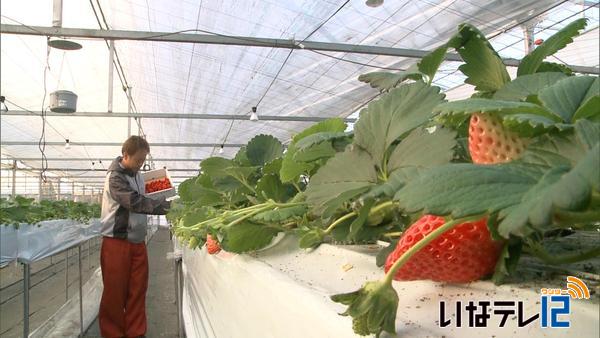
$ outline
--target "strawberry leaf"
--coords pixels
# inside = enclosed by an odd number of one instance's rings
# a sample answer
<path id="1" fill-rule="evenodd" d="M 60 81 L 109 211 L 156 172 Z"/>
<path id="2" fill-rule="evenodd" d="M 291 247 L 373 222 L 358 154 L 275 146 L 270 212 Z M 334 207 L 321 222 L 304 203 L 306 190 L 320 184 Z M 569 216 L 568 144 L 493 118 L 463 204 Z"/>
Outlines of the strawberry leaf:
<path id="1" fill-rule="evenodd" d="M 399 240 L 400 239 L 395 239 L 390 242 L 389 245 L 381 249 L 378 253 L 376 257 L 376 265 L 379 267 L 383 267 L 386 261 L 388 256 L 393 252 L 396 247 Z"/>
<path id="2" fill-rule="evenodd" d="M 586 95 L 581 102 L 582 103 L 574 114 L 572 119 L 575 121 L 584 118 L 600 122 L 600 81 L 598 77 L 596 77 L 593 83 L 590 87 Z"/>
<path id="3" fill-rule="evenodd" d="M 352 198 L 366 191 L 377 182 L 377 175 L 375 169 L 375 165 L 370 157 L 367 153 L 360 151 L 347 151 L 338 154 L 329 160 L 311 179 L 306 191 L 307 201 L 314 206 L 317 213 L 322 212 L 326 209 L 333 212 L 338 206 Z"/>
<path id="4" fill-rule="evenodd" d="M 556 115 L 543 107 L 536 104 L 525 102 L 519 102 L 495 100 L 482 98 L 471 98 L 469 99 L 459 100 L 440 104 L 434 108 L 434 113 L 438 113 L 441 120 L 454 116 L 469 116 L 474 113 L 480 112 L 502 116 L 516 114 L 529 114 L 541 116 L 556 122 L 561 122 L 561 115 Z"/>
<path id="5" fill-rule="evenodd" d="M 363 74 L 358 77 L 358 80 L 362 82 L 368 83 L 374 88 L 378 89 L 383 92 L 389 91 L 408 79 L 417 81 L 423 79 L 423 74 L 419 70 L 417 65 L 413 65 L 406 70 L 395 73 L 383 72 L 374 72 Z"/>
<path id="6" fill-rule="evenodd" d="M 512 101 L 522 101 L 531 95 L 536 95 L 543 89 L 554 84 L 560 80 L 564 79 L 568 76 L 562 73 L 557 73 L 547 72 L 545 73 L 538 73 L 519 77 L 505 84 L 504 86 L 494 93 L 493 97 L 495 100 Z"/>
<path id="7" fill-rule="evenodd" d="M 369 215 L 371 208 L 374 204 L 374 200 L 370 199 L 365 202 L 358 212 L 358 215 L 351 224 L 348 236 L 348 238 L 356 240 L 358 234 L 361 230 L 365 224 Z"/>
<path id="8" fill-rule="evenodd" d="M 249 162 L 254 166 L 261 166 L 283 155 L 283 146 L 279 140 L 270 135 L 259 135 L 255 137 L 247 144 L 246 151 Z"/>
<path id="9" fill-rule="evenodd" d="M 501 284 L 506 277 L 514 273 L 521 255 L 522 247 L 522 241 L 515 237 L 511 237 L 505 244 L 496 264 L 495 272 L 491 280 L 497 285 Z"/>
<path id="10" fill-rule="evenodd" d="M 584 18 L 576 20 L 566 26 L 558 32 L 549 38 L 529 54 L 524 57 L 518 68 L 517 75 L 519 76 L 536 73 L 545 58 L 555 53 L 563 48 L 567 45 L 573 42 L 573 38 L 579 35 L 579 31 L 584 29 L 588 20 Z"/>
<path id="11" fill-rule="evenodd" d="M 417 82 L 393 89 L 378 100 L 372 102 L 361 112 L 361 116 L 354 128 L 355 134 L 354 143 L 369 153 L 377 165 L 381 167 L 384 156 L 390 145 L 405 134 L 429 120 L 432 115 L 431 111 L 438 103 L 442 102 L 444 95 L 439 93 L 439 88 L 429 86 L 422 82 Z"/>
<path id="12" fill-rule="evenodd" d="M 342 138 L 349 137 L 350 134 L 345 132 L 320 132 L 308 136 L 298 141 L 296 145 L 299 151 L 302 151 L 317 144 L 327 141 L 332 141 L 336 139 Z"/>
<path id="13" fill-rule="evenodd" d="M 221 243 L 222 248 L 227 251 L 237 253 L 243 253 L 253 251 L 264 248 L 270 244 L 272 240 L 281 230 L 277 228 L 248 222 L 243 222 L 225 228 L 223 229 L 224 237 Z"/>
<path id="14" fill-rule="evenodd" d="M 227 159 L 220 157 L 212 157 L 202 160 L 200 165 L 202 172 L 212 178 L 221 177 L 228 176 L 224 171 L 225 168 L 233 166 L 234 164 L 232 160 Z"/>
<path id="15" fill-rule="evenodd" d="M 553 72 L 559 72 L 569 76 L 573 75 L 573 71 L 570 68 L 563 64 L 554 63 L 550 62 L 542 62 L 540 66 L 538 68 L 536 72 L 536 73 Z"/>
<path id="16" fill-rule="evenodd" d="M 518 205 L 500 212 L 500 217 L 503 218 L 499 226 L 499 233 L 506 237 L 510 234 L 522 235 L 528 232 L 524 226 L 528 223 L 537 228 L 542 229 L 552 224 L 553 213 L 555 208 L 570 211 L 581 211 L 587 208 L 591 197 L 592 189 L 600 191 L 600 175 L 597 174 L 600 167 L 600 142 L 595 147 L 588 151 L 584 158 L 570 171 L 565 167 L 557 167 L 552 169 L 543 176 L 541 180 L 526 193 Z"/>
<path id="17" fill-rule="evenodd" d="M 427 170 L 398 191 L 394 198 L 399 201 L 400 207 L 410 213 L 422 212 L 427 214 L 440 215 L 450 215 L 455 219 L 469 216 L 495 212 L 519 203 L 521 198 L 531 186 L 535 185 L 543 173 L 541 168 L 531 165 L 519 165 L 513 164 L 495 165 L 449 164 Z"/>
<path id="18" fill-rule="evenodd" d="M 246 146 L 242 147 L 241 147 L 234 157 L 233 161 L 240 166 L 250 166 L 252 165 L 249 160 L 247 156 Z"/>
<path id="19" fill-rule="evenodd" d="M 256 189 L 257 196 L 263 197 L 265 201 L 270 199 L 279 202 L 285 202 L 292 198 L 295 194 L 297 192 L 293 186 L 289 184 L 283 184 L 280 180 L 278 175 L 270 174 L 265 175 L 257 182 Z"/>
<path id="20" fill-rule="evenodd" d="M 292 143 L 297 144 L 303 139 L 309 136 L 320 133 L 329 133 L 344 132 L 347 127 L 344 121 L 340 118 L 332 118 L 320 122 L 306 129 L 297 135 L 293 137 Z"/>
<path id="21" fill-rule="evenodd" d="M 422 58 L 417 64 L 418 71 L 426 77 L 423 80 L 429 84 L 432 82 L 439 67 L 443 61 L 446 54 L 448 48 L 448 44 L 444 44 L 431 52 Z"/>
<path id="22" fill-rule="evenodd" d="M 579 108 L 586 103 L 585 99 L 590 100 L 594 97 L 598 97 L 598 78 L 589 76 L 579 76 L 577 77 L 569 77 L 560 81 L 555 84 L 540 91 L 538 97 L 542 104 L 557 116 L 561 117 L 562 121 L 569 123 L 573 122 L 573 117 Z M 584 117 L 589 116 L 600 116 L 600 106 L 597 105 L 593 106 L 591 105 L 585 108 L 585 111 L 579 112 L 579 115 Z M 596 90 L 595 94 L 589 94 L 595 91 Z"/>
<path id="23" fill-rule="evenodd" d="M 429 167 L 449 163 L 455 155 L 453 150 L 456 145 L 456 132 L 446 129 L 437 127 L 435 132 L 431 133 L 425 129 L 415 129 L 404 139 L 398 145 L 391 154 L 388 164 L 388 169 L 390 172 L 402 167 L 412 166 L 421 167 Z"/>
<path id="24" fill-rule="evenodd" d="M 504 84 L 510 81 L 510 77 L 505 67 L 501 58 L 488 41 L 483 33 L 476 28 L 468 24 L 464 24 L 459 26 L 459 37 L 460 45 L 455 47 L 457 51 L 465 62 L 463 65 L 459 66 L 459 70 L 468 77 L 464 82 L 475 86 L 476 91 L 489 92 L 494 92 L 504 86 Z"/>
<path id="25" fill-rule="evenodd" d="M 323 143 L 318 143 L 304 149 L 305 150 L 296 151 L 294 155 L 294 161 L 301 162 L 310 162 L 318 160 L 324 158 L 329 158 L 337 154 L 330 142 L 321 142 Z"/>
<path id="26" fill-rule="evenodd" d="M 364 198 L 376 198 L 382 196 L 393 197 L 396 193 L 401 188 L 408 182 L 418 177 L 426 169 L 417 167 L 410 167 L 406 166 L 408 167 L 403 167 L 396 170 L 389 176 L 387 181 L 370 189 L 369 192 L 362 196 Z"/>
<path id="27" fill-rule="evenodd" d="M 283 158 L 278 158 L 266 164 L 265 164 L 262 171 L 264 175 L 271 174 L 279 175 L 282 166 Z"/>
<path id="28" fill-rule="evenodd" d="M 204 187 L 197 183 L 195 178 L 191 178 L 184 181 L 178 187 L 178 193 L 182 201 L 187 202 L 199 202 L 207 206 L 218 205 L 223 203 L 223 196 L 217 191 L 210 189 Z"/>

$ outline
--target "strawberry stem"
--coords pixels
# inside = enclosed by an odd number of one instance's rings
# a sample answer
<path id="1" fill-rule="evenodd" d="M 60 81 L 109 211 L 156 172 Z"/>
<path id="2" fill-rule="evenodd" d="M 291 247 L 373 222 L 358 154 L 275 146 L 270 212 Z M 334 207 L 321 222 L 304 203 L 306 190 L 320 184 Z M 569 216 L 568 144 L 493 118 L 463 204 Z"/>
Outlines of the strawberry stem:
<path id="1" fill-rule="evenodd" d="M 551 265 L 557 265 L 574 263 L 585 260 L 600 256 L 600 247 L 593 248 L 587 251 L 571 254 L 567 254 L 558 256 L 550 253 L 544 249 L 542 245 L 538 243 L 529 243 L 527 251 L 545 263 Z"/>
<path id="2" fill-rule="evenodd" d="M 336 226 L 341 223 L 348 219 L 357 215 L 357 211 L 353 211 L 339 218 L 330 225 L 324 232 L 324 234 L 328 234 L 331 233 Z"/>
<path id="3" fill-rule="evenodd" d="M 395 262 L 387 273 L 384 280 L 384 284 L 391 284 L 396 273 L 403 265 L 409 261 L 411 257 L 422 249 L 426 246 L 431 242 L 443 234 L 458 225 L 469 221 L 476 220 L 481 218 L 480 214 L 479 216 L 469 217 L 449 221 L 445 223 L 441 226 L 428 234 L 409 249 Z"/>

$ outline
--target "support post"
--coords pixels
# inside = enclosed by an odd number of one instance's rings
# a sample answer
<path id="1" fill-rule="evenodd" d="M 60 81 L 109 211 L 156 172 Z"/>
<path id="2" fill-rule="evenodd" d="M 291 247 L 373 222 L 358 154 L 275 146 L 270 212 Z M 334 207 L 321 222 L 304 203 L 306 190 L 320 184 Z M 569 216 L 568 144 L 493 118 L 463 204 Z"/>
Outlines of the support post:
<path id="1" fill-rule="evenodd" d="M 78 257 L 79 279 L 79 300 L 80 322 L 80 337 L 83 337 L 84 332 L 83 327 L 83 297 L 82 284 L 83 286 L 82 279 L 82 262 L 81 258 L 82 258 L 81 244 L 79 244 L 78 249 Z"/>
<path id="2" fill-rule="evenodd" d="M 108 112 L 111 113 L 113 112 L 113 83 L 114 63 L 114 52 L 115 48 L 114 44 L 114 40 L 109 40 L 109 62 L 108 85 Z"/>
<path id="3" fill-rule="evenodd" d="M 30 292 L 30 266 L 26 263 L 22 263 L 23 265 L 23 307 L 23 337 L 26 338 L 29 336 L 29 315 L 30 295 L 29 290 Z"/>

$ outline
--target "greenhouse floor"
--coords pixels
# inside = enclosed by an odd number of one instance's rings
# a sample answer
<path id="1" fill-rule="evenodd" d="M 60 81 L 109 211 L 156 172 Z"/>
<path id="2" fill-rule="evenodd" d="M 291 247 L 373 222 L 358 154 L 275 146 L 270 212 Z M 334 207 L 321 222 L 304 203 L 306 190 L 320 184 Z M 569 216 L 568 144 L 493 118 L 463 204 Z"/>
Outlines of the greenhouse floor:
<path id="1" fill-rule="evenodd" d="M 172 252 L 172 243 L 169 237 L 169 230 L 160 227 L 148 244 L 149 266 L 149 283 L 146 302 L 147 325 L 147 332 L 146 337 L 177 337 L 177 312 L 175 295 L 174 276 L 174 262 L 166 258 L 168 252 Z M 83 337 L 101 337 L 99 331 L 98 320 L 96 319 Z"/>

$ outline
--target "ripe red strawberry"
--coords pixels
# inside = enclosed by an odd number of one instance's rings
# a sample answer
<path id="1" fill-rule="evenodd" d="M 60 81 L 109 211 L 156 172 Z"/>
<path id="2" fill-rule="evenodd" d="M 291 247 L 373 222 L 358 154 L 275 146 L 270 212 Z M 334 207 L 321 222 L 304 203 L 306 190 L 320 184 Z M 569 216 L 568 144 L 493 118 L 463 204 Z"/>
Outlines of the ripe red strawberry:
<path id="1" fill-rule="evenodd" d="M 522 138 L 516 133 L 506 129 L 499 118 L 492 115 L 479 113 L 475 113 L 471 116 L 469 130 L 469 150 L 473 163 L 480 164 L 488 164 L 509 162 L 520 157 L 526 145 L 526 140 Z"/>
<path id="2" fill-rule="evenodd" d="M 488 219 L 484 218 L 475 222 L 469 222 L 458 225 L 451 230 L 441 235 L 411 257 L 398 271 L 394 277 L 395 280 L 420 280 L 427 279 L 435 281 L 454 282 L 468 282 L 479 279 L 493 272 L 503 244 L 492 240 L 486 224 Z M 400 239 L 395 250 L 388 256 L 385 265 L 386 273 L 398 259 L 411 247 L 428 234 L 445 223 L 444 218 L 431 215 L 425 215 L 409 227 Z"/>
<path id="3" fill-rule="evenodd" d="M 218 241 L 215 239 L 209 234 L 207 236 L 206 244 L 207 252 L 212 255 L 213 254 L 215 254 L 221 251 L 221 248 Z"/>

